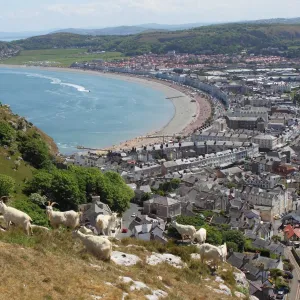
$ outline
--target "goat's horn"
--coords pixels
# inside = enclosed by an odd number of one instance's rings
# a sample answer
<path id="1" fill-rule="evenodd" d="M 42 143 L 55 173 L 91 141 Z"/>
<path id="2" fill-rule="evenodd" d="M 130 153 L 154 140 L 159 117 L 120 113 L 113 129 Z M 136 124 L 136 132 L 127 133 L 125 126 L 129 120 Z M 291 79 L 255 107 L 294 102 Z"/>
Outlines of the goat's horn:
<path id="1" fill-rule="evenodd" d="M 54 202 L 53 201 L 50 205 L 52 206 L 56 204 L 58 205 L 58 203 Z"/>

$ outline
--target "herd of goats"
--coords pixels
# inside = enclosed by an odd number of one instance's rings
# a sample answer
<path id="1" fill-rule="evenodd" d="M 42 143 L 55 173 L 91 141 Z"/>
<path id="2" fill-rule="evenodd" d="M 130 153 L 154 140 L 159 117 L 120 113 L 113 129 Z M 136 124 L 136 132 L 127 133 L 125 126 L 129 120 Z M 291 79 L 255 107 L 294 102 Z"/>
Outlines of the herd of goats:
<path id="1" fill-rule="evenodd" d="M 46 208 L 46 213 L 52 228 L 58 228 L 62 225 L 73 230 L 72 236 L 81 240 L 87 251 L 97 258 L 103 260 L 110 260 L 112 252 L 112 243 L 110 239 L 113 231 L 122 226 L 122 219 L 117 217 L 117 213 L 113 213 L 110 215 L 98 215 L 96 219 L 96 232 L 102 235 L 94 234 L 94 231 L 84 226 L 80 226 L 81 212 L 76 212 L 72 210 L 63 212 L 53 210 L 53 206 L 57 203 L 53 202 L 48 202 Z M 219 263 L 226 261 L 227 253 L 227 248 L 226 243 L 221 246 L 216 246 L 206 243 L 206 228 L 200 228 L 197 232 L 194 226 L 178 224 L 175 220 L 170 223 L 178 232 L 181 235 L 182 239 L 189 238 L 193 244 L 196 242 L 197 250 L 202 262 L 207 261 L 213 262 L 210 265 L 217 268 Z M 0 200 L 0 218 L 5 222 L 6 228 L 1 231 L 7 231 L 12 224 L 17 227 L 21 227 L 25 231 L 27 235 L 33 234 L 33 229 L 38 228 L 49 231 L 49 228 L 32 224 L 32 220 L 30 216 L 22 211 L 6 205 L 5 201 L 8 197 L 2 197 Z"/>

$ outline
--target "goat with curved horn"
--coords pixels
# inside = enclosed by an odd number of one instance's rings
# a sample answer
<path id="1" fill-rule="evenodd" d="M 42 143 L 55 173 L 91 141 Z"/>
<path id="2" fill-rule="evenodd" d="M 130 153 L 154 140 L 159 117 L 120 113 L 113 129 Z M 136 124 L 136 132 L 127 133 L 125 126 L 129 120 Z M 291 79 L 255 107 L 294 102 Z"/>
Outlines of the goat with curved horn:
<path id="1" fill-rule="evenodd" d="M 58 204 L 55 202 L 49 202 L 47 207 L 46 205 L 46 212 L 51 225 L 53 228 L 57 228 L 61 225 L 74 229 L 78 227 L 79 227 L 80 219 L 80 213 L 76 212 L 72 210 L 63 212 L 53 210 L 53 205 Z"/>

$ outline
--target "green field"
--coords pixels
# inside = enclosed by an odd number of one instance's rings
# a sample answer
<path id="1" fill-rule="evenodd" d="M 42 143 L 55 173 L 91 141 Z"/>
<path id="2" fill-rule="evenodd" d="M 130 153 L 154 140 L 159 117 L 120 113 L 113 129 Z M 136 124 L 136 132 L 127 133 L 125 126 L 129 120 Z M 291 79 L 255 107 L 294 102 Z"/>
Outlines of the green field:
<path id="1" fill-rule="evenodd" d="M 57 66 L 66 67 L 70 65 L 75 62 L 89 61 L 97 59 L 103 59 L 107 61 L 124 58 L 123 54 L 119 52 L 108 52 L 96 54 L 91 54 L 87 53 L 87 49 L 82 48 L 78 49 L 56 49 L 34 50 L 25 50 L 21 51 L 19 55 L 14 57 L 3 60 L 0 63 L 4 64 L 23 65 L 36 65 L 40 64 L 42 65 Z"/>

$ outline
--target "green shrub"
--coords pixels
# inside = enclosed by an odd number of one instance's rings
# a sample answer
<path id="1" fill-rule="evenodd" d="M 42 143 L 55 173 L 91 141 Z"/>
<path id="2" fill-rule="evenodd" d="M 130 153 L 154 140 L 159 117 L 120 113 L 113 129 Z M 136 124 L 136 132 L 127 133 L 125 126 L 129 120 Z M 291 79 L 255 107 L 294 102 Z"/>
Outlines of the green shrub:
<path id="1" fill-rule="evenodd" d="M 191 225 L 197 227 L 197 228 L 203 226 L 205 224 L 204 220 L 203 220 L 198 216 L 193 217 L 189 216 L 185 216 L 181 215 L 176 218 L 176 222 L 183 225 Z"/>
<path id="2" fill-rule="evenodd" d="M 43 226 L 48 226 L 48 220 L 46 214 L 45 209 L 40 208 L 40 206 L 25 198 L 21 199 L 20 198 L 15 200 L 14 200 L 11 205 L 12 206 L 26 213 L 32 218 L 33 222 L 33 224 Z"/>
<path id="3" fill-rule="evenodd" d="M 238 252 L 238 245 L 236 243 L 232 242 L 226 242 L 228 251 L 231 249 L 235 252 Z"/>
<path id="4" fill-rule="evenodd" d="M 265 257 L 269 257 L 270 259 L 270 254 L 271 254 L 270 250 L 266 249 L 261 249 L 257 250 L 260 251 L 260 255 Z"/>
<path id="5" fill-rule="evenodd" d="M 7 175 L 1 174 L 0 175 L 0 197 L 4 196 L 8 196 L 14 191 L 15 187 L 15 180 L 11 177 Z"/>
<path id="6" fill-rule="evenodd" d="M 0 121 L 0 145 L 9 145 L 14 141 L 16 136 L 16 132 L 8 123 L 4 121 Z"/>
<path id="7" fill-rule="evenodd" d="M 207 234 L 206 243 L 209 243 L 215 245 L 221 245 L 222 243 L 223 238 L 222 236 L 222 232 L 216 227 L 205 224 L 203 227 L 204 228 L 207 230 Z"/>
<path id="8" fill-rule="evenodd" d="M 280 276 L 283 276 L 284 274 L 284 272 L 282 270 L 278 269 L 270 269 L 270 276 L 274 278 L 276 278 Z"/>
<path id="9" fill-rule="evenodd" d="M 19 134 L 19 150 L 22 154 L 23 159 L 28 162 L 33 166 L 38 169 L 44 168 L 48 168 L 51 164 L 51 158 L 49 149 L 47 145 L 39 136 L 33 135 L 25 135 L 21 134 L 20 136 Z"/>
<path id="10" fill-rule="evenodd" d="M 29 195 L 33 193 L 37 193 L 48 196 L 46 197 L 58 203 L 61 210 L 66 209 L 76 209 L 79 204 L 86 203 L 89 199 L 90 194 L 97 194 L 101 196 L 101 201 L 108 204 L 112 210 L 122 214 L 129 206 L 131 200 L 134 196 L 134 192 L 127 186 L 125 182 L 119 174 L 115 172 L 109 172 L 103 173 L 95 168 L 88 168 L 71 166 L 66 170 L 61 170 L 54 167 L 47 171 L 43 169 L 36 172 L 35 173 L 31 181 L 27 183 L 24 191 Z"/>
<path id="11" fill-rule="evenodd" d="M 230 231 L 225 231 L 223 234 L 223 241 L 226 242 L 231 242 L 235 243 L 238 247 L 238 251 L 243 252 L 245 244 L 245 240 L 243 235 L 242 232 L 241 232 L 237 230 L 228 230 Z"/>

